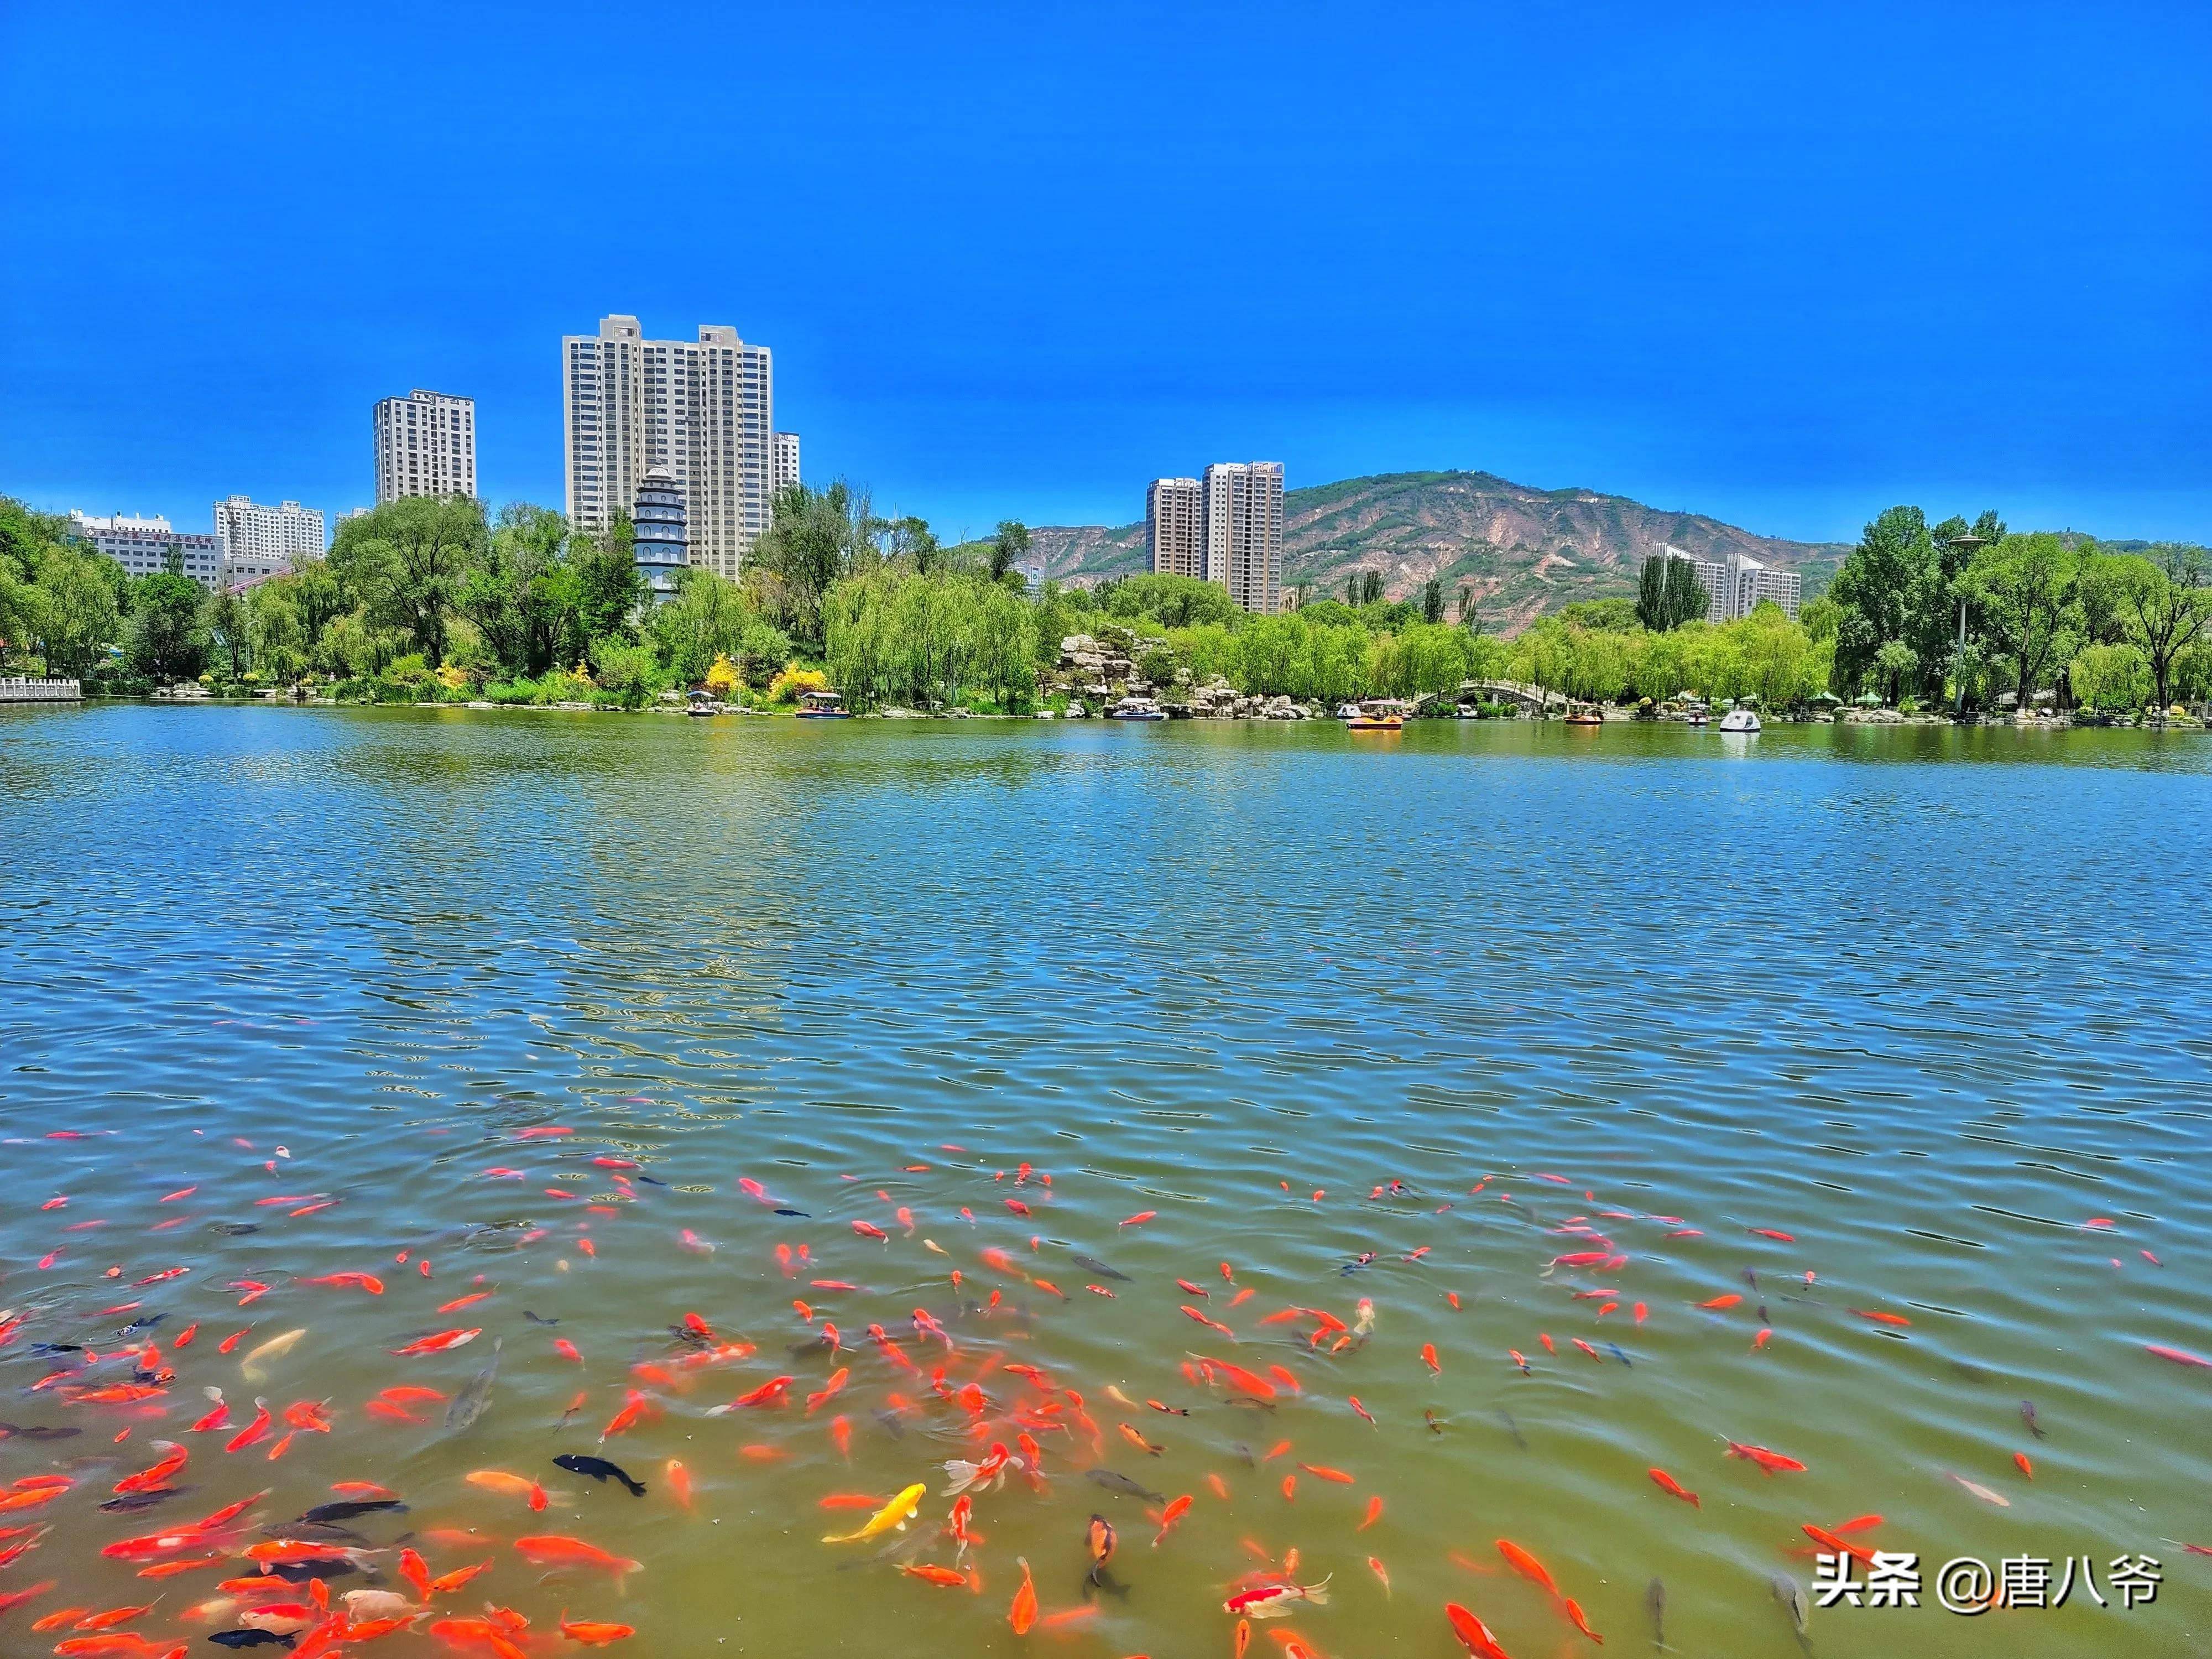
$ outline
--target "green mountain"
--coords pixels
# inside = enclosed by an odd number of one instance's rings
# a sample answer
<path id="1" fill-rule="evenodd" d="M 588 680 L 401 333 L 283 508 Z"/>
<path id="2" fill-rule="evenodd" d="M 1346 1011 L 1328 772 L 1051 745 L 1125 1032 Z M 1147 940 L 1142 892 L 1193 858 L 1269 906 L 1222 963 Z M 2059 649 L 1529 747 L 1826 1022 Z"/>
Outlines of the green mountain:
<path id="1" fill-rule="evenodd" d="M 1803 574 L 1808 598 L 1822 589 L 1849 549 L 1839 544 L 1806 544 L 1759 536 L 1703 515 L 1657 509 L 1620 496 L 1579 489 L 1540 490 L 1478 471 L 1389 473 L 1285 492 L 1284 586 L 1306 585 L 1310 597 L 1341 596 L 1352 572 L 1380 571 L 1389 599 L 1412 597 L 1433 576 L 1441 576 L 1453 599 L 1462 586 L 1476 591 L 1486 626 L 1512 632 L 1544 613 L 1577 600 L 1632 596 L 1643 559 L 1666 544 L 1712 560 L 1736 551 Z M 1030 549 L 1049 576 L 1086 582 L 1142 571 L 1147 557 L 1142 522 L 1118 527 L 1066 526 L 1035 528 Z"/>

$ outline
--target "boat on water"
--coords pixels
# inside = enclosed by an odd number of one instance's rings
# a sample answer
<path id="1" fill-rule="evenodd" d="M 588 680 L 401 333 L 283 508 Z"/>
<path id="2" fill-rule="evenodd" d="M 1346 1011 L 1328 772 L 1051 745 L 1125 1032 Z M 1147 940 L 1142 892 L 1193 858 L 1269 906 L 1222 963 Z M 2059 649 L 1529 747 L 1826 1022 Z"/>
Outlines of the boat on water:
<path id="1" fill-rule="evenodd" d="M 1575 726 L 1598 726 L 1604 724 L 1603 713 L 1595 704 L 1576 704 L 1571 706 L 1569 714 L 1565 716 L 1565 724 Z"/>
<path id="2" fill-rule="evenodd" d="M 801 694 L 795 714 L 799 719 L 845 719 L 852 717 L 850 712 L 843 708 L 841 695 L 834 691 L 810 690 Z"/>
<path id="3" fill-rule="evenodd" d="M 1757 734 L 1761 731 L 1761 724 L 1758 714 L 1749 708 L 1738 707 L 1731 709 L 1723 716 L 1717 728 L 1723 733 Z"/>
<path id="4" fill-rule="evenodd" d="M 1339 713 L 1344 715 L 1346 730 L 1353 732 L 1396 732 L 1402 729 L 1404 722 L 1402 706 L 1394 701 L 1375 700 L 1355 705 L 1347 703 Z"/>
<path id="5" fill-rule="evenodd" d="M 702 690 L 695 690 L 688 693 L 686 712 L 688 715 L 696 717 L 711 717 L 721 712 L 722 705 L 712 694 Z"/>
<path id="6" fill-rule="evenodd" d="M 1105 718 L 1119 720 L 1155 722 L 1167 720 L 1167 715 L 1152 698 L 1129 695 L 1116 702 L 1107 713 Z"/>

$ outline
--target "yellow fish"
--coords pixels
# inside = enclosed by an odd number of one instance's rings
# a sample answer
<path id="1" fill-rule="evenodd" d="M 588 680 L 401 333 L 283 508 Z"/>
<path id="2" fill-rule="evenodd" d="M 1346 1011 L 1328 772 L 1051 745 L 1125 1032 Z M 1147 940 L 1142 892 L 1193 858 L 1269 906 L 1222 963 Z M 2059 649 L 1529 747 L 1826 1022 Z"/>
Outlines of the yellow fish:
<path id="1" fill-rule="evenodd" d="M 266 1381 L 266 1374 L 258 1362 L 276 1359 L 289 1352 L 307 1333 L 306 1328 L 300 1328 L 278 1336 L 259 1346 L 246 1354 L 241 1363 L 241 1375 L 250 1382 L 257 1384 Z"/>
<path id="2" fill-rule="evenodd" d="M 927 1490 L 925 1485 L 916 1483 L 902 1491 L 860 1528 L 849 1534 L 825 1535 L 822 1541 L 830 1544 L 866 1540 L 896 1527 L 903 1528 L 908 1519 L 917 1513 L 920 1501 Z"/>

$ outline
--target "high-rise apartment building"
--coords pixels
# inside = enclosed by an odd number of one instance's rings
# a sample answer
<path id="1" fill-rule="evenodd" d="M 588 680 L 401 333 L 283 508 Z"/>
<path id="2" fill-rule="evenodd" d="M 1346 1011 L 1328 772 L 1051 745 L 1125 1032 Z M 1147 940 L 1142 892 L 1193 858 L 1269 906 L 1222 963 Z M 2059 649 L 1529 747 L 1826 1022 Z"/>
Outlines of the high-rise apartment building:
<path id="1" fill-rule="evenodd" d="M 1147 489 L 1146 520 L 1151 573 L 1205 579 L 1206 523 L 1201 485 L 1195 477 L 1157 478 Z"/>
<path id="2" fill-rule="evenodd" d="M 164 572 L 173 554 L 180 561 L 182 573 L 206 586 L 214 587 L 221 573 L 221 557 L 215 536 L 177 532 L 164 515 L 143 517 L 118 514 L 109 517 L 92 516 L 73 509 L 69 514 L 72 530 L 102 554 L 117 561 L 129 575 L 136 577 Z"/>
<path id="3" fill-rule="evenodd" d="M 601 319 L 596 337 L 563 337 L 566 506 L 571 523 L 586 532 L 604 532 L 617 513 L 633 513 L 647 469 L 665 466 L 685 502 L 690 561 L 734 579 L 749 548 L 769 525 L 774 487 L 773 362 L 768 347 L 744 343 L 732 327 L 704 325 L 696 342 L 647 340 L 636 317 L 611 314 Z"/>
<path id="4" fill-rule="evenodd" d="M 374 404 L 373 417 L 375 463 L 375 501 L 380 505 L 407 496 L 476 495 L 477 492 L 477 453 L 473 399 L 416 389 L 406 398 L 388 398 Z"/>
<path id="5" fill-rule="evenodd" d="M 777 432 L 775 435 L 773 491 L 777 494 L 800 484 L 800 434 L 789 432 Z"/>
<path id="6" fill-rule="evenodd" d="M 1709 597 L 1705 621 L 1717 625 L 1747 616 L 1759 603 L 1772 601 L 1794 621 L 1799 614 L 1803 580 L 1799 573 L 1777 569 L 1738 551 L 1717 561 L 1704 559 L 1668 544 L 1660 550 L 1662 556 L 1688 563 Z"/>
<path id="7" fill-rule="evenodd" d="M 1224 585 L 1242 611 L 1271 615 L 1279 609 L 1285 471 L 1280 463 L 1246 464 L 1216 464 L 1206 469 L 1202 489 L 1205 520 L 1204 573 L 1206 579 Z"/>
<path id="8" fill-rule="evenodd" d="M 321 557 L 327 547 L 325 517 L 320 510 L 303 508 L 298 502 L 288 500 L 276 507 L 257 504 L 246 495 L 233 495 L 214 504 L 215 538 L 219 555 L 220 579 L 224 585 L 284 573 L 302 559 Z"/>

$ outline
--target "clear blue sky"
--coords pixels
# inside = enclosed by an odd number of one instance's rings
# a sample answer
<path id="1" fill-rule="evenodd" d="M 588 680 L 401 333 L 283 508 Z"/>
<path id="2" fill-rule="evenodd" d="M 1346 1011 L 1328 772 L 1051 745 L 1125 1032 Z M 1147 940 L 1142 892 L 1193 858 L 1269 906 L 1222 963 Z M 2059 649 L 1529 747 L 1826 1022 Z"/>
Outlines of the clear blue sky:
<path id="1" fill-rule="evenodd" d="M 337 509 L 370 499 L 369 405 L 418 385 L 477 398 L 484 494 L 561 502 L 558 337 L 627 311 L 659 337 L 725 322 L 775 350 L 779 423 L 802 432 L 810 479 L 843 474 L 945 530 L 1139 518 L 1145 480 L 1223 459 L 1282 459 L 1293 486 L 1389 469 L 1477 467 L 1546 487 L 1586 484 L 1794 537 L 1845 538 L 1895 500 L 2122 536 L 2212 536 L 2212 7 L 2197 3 L 1415 6 L 635 4 L 74 5 L 0 3 L 1 489 L 53 508 L 155 511 L 204 529 L 212 498 L 235 490 Z"/>

